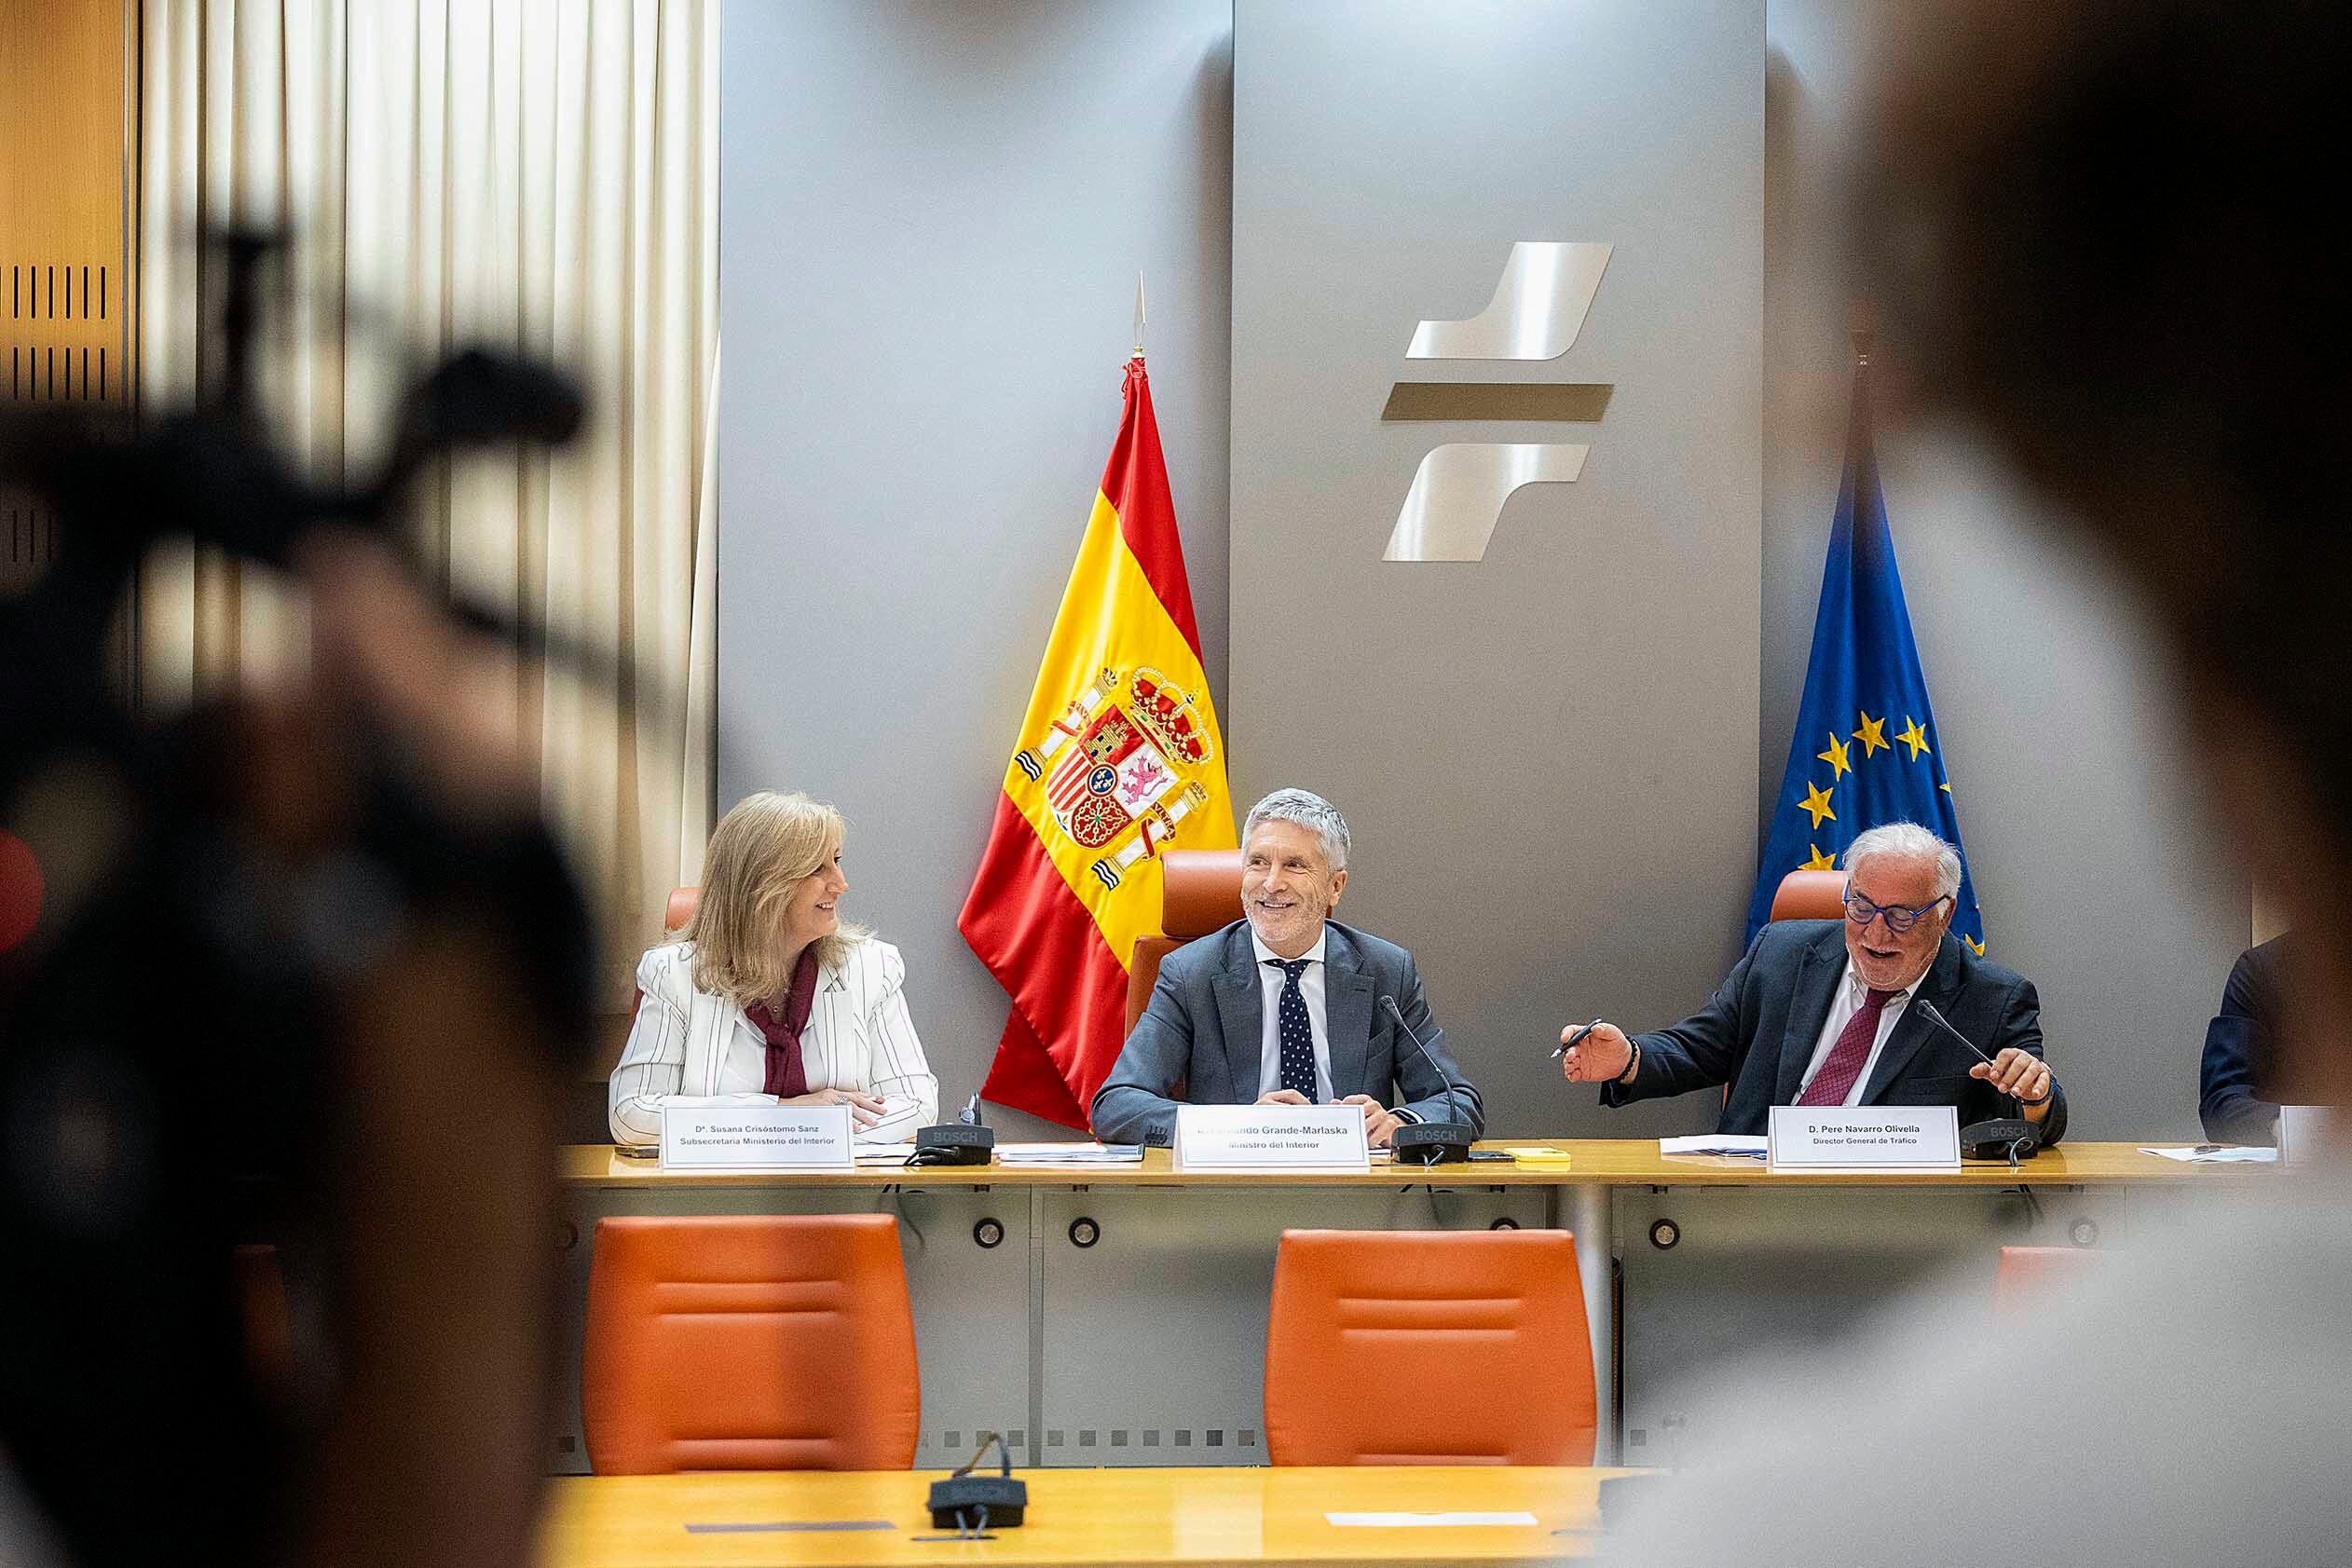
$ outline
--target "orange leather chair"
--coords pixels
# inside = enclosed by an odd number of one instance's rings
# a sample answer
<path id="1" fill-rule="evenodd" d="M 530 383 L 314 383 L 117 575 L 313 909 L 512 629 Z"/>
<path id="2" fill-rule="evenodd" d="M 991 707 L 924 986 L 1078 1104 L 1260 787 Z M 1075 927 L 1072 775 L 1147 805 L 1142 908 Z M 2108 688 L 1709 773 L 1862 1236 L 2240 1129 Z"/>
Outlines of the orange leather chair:
<path id="1" fill-rule="evenodd" d="M 1130 1033 L 1149 1002 L 1162 961 L 1176 948 L 1243 917 L 1240 890 L 1243 853 L 1236 849 L 1222 851 L 1169 851 L 1163 853 L 1162 934 L 1139 937 L 1131 952 L 1125 1027 Z"/>
<path id="2" fill-rule="evenodd" d="M 673 890 L 665 907 L 664 931 L 672 933 L 682 931 L 691 920 L 699 907 L 700 886 L 682 886 Z"/>
<path id="3" fill-rule="evenodd" d="M 2085 1286 L 2104 1264 L 2104 1257 L 2098 1252 L 2074 1247 L 2003 1246 L 1996 1270 L 1995 1301 L 2003 1310 L 2032 1305 L 2036 1301 Z"/>
<path id="4" fill-rule="evenodd" d="M 1847 879 L 1845 872 L 1798 869 L 1786 874 L 1776 890 L 1768 918 L 1771 921 L 1817 919 L 1839 919 L 1844 915 L 1843 902 Z"/>
<path id="5" fill-rule="evenodd" d="M 591 1465 L 598 1475 L 730 1469 L 906 1469 L 914 1461 L 920 1416 L 917 1351 L 896 1219 L 887 1215 L 609 1217 L 596 1225 L 583 1348 L 582 1416 Z"/>
<path id="6" fill-rule="evenodd" d="M 1591 1346 L 1572 1234 L 1566 1231 L 1357 1232 L 1291 1230 L 1280 1238 L 1272 1293 L 1265 1382 L 1265 1426 L 1271 1463 L 1283 1466 L 1415 1465 L 1582 1466 L 1593 1463 L 1597 1419 Z M 1402 1418 L 1393 1398 L 1409 1390 L 1429 1394 L 1428 1405 Z"/>

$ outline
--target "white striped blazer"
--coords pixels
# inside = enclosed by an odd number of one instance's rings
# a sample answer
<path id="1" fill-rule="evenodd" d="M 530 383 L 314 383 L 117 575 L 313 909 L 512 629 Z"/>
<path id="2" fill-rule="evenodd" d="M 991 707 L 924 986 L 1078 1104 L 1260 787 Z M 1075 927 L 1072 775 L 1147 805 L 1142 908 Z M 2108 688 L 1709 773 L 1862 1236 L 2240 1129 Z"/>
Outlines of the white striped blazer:
<path id="1" fill-rule="evenodd" d="M 745 1103 L 774 1103 L 765 1092 L 766 1040 L 740 1005 L 693 987 L 691 943 L 673 943 L 647 951 L 636 969 L 642 1002 L 609 1088 L 609 1125 L 614 1142 L 634 1145 L 659 1143 L 663 1104 L 672 1097 L 736 1097 Z M 851 943 L 841 965 L 821 964 L 811 1016 L 800 1041 L 809 1089 L 841 1088 L 882 1096 L 886 1111 L 878 1125 L 856 1134 L 860 1143 L 901 1142 L 937 1119 L 937 1085 L 906 1008 L 903 961 L 894 945 L 869 938 Z"/>

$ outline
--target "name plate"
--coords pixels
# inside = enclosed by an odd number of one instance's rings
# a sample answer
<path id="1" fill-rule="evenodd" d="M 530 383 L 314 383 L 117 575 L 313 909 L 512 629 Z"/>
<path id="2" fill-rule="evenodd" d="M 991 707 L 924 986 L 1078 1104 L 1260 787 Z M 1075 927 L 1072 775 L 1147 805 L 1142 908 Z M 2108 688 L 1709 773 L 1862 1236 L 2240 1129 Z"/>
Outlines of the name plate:
<path id="1" fill-rule="evenodd" d="M 1369 1171 L 1369 1152 L 1362 1111 L 1356 1106 L 1318 1107 L 1256 1104 L 1233 1106 L 1179 1106 L 1173 1159 L 1178 1169 L 1196 1171 L 1276 1169 L 1326 1171 Z"/>
<path id="2" fill-rule="evenodd" d="M 842 1104 L 815 1106 L 744 1106 L 704 1110 L 670 1107 L 663 1113 L 660 1164 L 665 1169 L 704 1171 L 774 1171 L 850 1170 L 855 1168 L 850 1106 Z"/>
<path id="3" fill-rule="evenodd" d="M 1778 1106 L 1770 1109 L 1767 1168 L 1785 1171 L 1961 1170 L 1956 1107 L 1828 1107 Z"/>

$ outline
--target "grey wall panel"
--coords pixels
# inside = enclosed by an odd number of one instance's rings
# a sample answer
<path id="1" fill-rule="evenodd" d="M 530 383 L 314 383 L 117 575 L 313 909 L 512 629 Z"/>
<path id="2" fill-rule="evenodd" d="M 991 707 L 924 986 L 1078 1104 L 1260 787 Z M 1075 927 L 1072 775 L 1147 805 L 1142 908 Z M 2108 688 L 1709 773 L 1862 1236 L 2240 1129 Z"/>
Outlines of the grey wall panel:
<path id="1" fill-rule="evenodd" d="M 1224 0 L 1114 6 L 1080 0 L 874 5 L 863 0 L 736 0 L 728 6 L 721 84 L 725 383 L 720 414 L 719 805 L 765 786 L 799 787 L 838 802 L 852 818 L 850 911 L 906 951 L 912 1010 L 949 1102 L 978 1086 L 1005 1016 L 1005 997 L 953 930 L 1044 646 L 1116 426 L 1138 268 L 1149 273 L 1155 397 L 1214 694 L 1224 698 L 1231 11 Z"/>
<path id="2" fill-rule="evenodd" d="M 1356 834 L 1355 877 L 1341 915 L 1415 948 L 1435 1009 L 1503 1131 L 1635 1135 L 1710 1125 L 1712 1108 L 1690 1102 L 1610 1114 L 1560 1082 L 1546 1047 L 1569 1016 L 1657 1021 L 1699 1001 L 1734 958 L 1755 843 L 1758 611 L 1763 16 L 1754 4 L 1306 4 L 1241 0 L 1236 14 L 1231 702 L 1225 715 L 1238 802 L 1292 782 L 1323 790 L 1347 811 Z M 1465 441 L 1582 443 L 1592 447 L 1578 482 L 1519 490 L 1480 563 L 1390 564 L 1380 557 L 1417 465 L 1433 444 Z M 1478 314 L 1516 240 L 1609 241 L 1615 249 L 1579 337 L 1563 359 L 1535 363 L 1406 361 L 1417 320 Z M 1604 418 L 1572 425 L 1381 421 L 1390 384 L 1401 379 L 1610 383 Z"/>
<path id="3" fill-rule="evenodd" d="M 1887 507 L 1992 955 L 2038 983 L 2055 1069 L 2068 1084 L 2073 1135 L 2099 1139 L 2196 1137 L 2196 1057 L 2232 960 L 2249 940 L 2249 907 L 2241 859 L 2197 825 L 2180 789 L 2182 756 L 2170 729 L 2171 679 L 2110 574 L 2062 546 L 1987 455 L 1943 430 L 1907 428 L 1882 411 L 1878 443 Z M 1772 0 L 1770 7 L 1763 630 L 1757 811 L 1772 810 L 1804 675 L 1840 463 L 1849 389 L 1848 281 L 1839 266 L 1838 141 L 1850 128 L 1883 9 L 1861 0 Z M 1892 376 L 1929 375 L 1894 342 L 1881 345 L 1877 362 Z"/>

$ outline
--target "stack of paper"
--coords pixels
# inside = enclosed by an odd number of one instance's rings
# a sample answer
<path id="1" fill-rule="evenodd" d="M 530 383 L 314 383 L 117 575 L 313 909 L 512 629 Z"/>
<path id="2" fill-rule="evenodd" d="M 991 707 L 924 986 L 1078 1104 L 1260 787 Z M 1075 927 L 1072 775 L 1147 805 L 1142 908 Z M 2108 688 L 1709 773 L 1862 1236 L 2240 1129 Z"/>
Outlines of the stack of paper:
<path id="1" fill-rule="evenodd" d="M 1715 1134 L 1660 1139 L 1661 1155 L 1715 1155 L 1762 1160 L 1767 1157 L 1768 1140 L 1766 1137 Z"/>
<path id="2" fill-rule="evenodd" d="M 1033 1165 L 1076 1165 L 1107 1166 L 1141 1164 L 1143 1147 L 1134 1144 L 1107 1145 L 1098 1142 L 1015 1142 L 997 1144 L 994 1151 L 997 1163 L 1008 1166 Z"/>
<path id="3" fill-rule="evenodd" d="M 2213 1145 L 2201 1145 L 2192 1148 L 2141 1148 L 2139 1152 L 2185 1163 L 2272 1163 L 2277 1161 L 2279 1152 L 2276 1148 Z"/>

